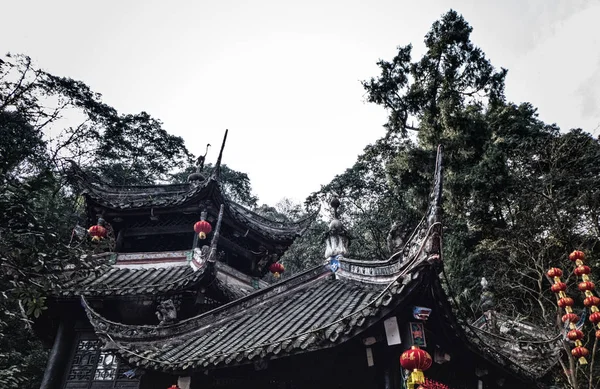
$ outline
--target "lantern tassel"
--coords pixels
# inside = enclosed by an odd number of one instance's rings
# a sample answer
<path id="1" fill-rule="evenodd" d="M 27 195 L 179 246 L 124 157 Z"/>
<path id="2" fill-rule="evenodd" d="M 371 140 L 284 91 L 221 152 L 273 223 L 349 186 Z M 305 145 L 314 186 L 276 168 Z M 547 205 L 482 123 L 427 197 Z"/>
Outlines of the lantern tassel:
<path id="1" fill-rule="evenodd" d="M 579 364 L 582 365 L 586 365 L 588 363 L 585 357 L 580 357 L 578 360 Z"/>
<path id="2" fill-rule="evenodd" d="M 416 369 L 411 373 L 411 379 L 413 383 L 418 384 L 423 384 L 425 381 L 423 371 Z"/>

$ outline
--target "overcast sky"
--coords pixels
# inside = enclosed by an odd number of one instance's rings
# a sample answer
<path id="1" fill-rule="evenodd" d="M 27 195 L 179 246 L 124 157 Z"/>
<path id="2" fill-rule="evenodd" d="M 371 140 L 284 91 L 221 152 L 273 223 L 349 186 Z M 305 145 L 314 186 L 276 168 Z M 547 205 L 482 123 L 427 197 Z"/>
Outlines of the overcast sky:
<path id="1" fill-rule="evenodd" d="M 377 59 L 392 59 L 397 46 L 413 43 L 417 55 L 423 52 L 423 37 L 433 22 L 451 7 L 462 13 L 474 29 L 472 40 L 482 48 L 495 66 L 509 68 L 506 92 L 508 99 L 517 102 L 529 101 L 538 107 L 541 119 L 566 129 L 580 127 L 597 134 L 600 121 L 600 46 L 598 28 L 600 1 L 558 0 L 351 1 L 305 0 L 172 1 L 126 0 L 115 1 L 1 0 L 0 51 L 30 55 L 39 66 L 52 73 L 82 80 L 102 94 L 105 102 L 124 113 L 147 112 L 163 121 L 165 129 L 184 138 L 189 149 L 196 154 L 203 152 L 206 142 L 213 145 L 207 161 L 214 162 L 225 127 L 230 130 L 223 161 L 233 168 L 248 173 L 260 201 L 273 204 L 285 196 L 300 201 L 348 167 L 367 144 L 382 136 L 386 113 L 379 107 L 365 103 L 360 80 L 378 75 Z"/>

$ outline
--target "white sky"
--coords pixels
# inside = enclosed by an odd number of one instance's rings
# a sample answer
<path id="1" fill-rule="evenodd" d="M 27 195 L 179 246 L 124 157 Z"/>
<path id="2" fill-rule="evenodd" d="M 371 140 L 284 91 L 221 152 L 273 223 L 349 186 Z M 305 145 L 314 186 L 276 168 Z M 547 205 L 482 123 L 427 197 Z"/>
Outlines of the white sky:
<path id="1" fill-rule="evenodd" d="M 104 101 L 126 114 L 144 110 L 163 121 L 167 131 L 182 136 L 193 153 L 202 153 L 207 142 L 213 144 L 207 161 L 215 161 L 224 128 L 231 130 L 223 161 L 234 169 L 247 172 L 261 201 L 272 205 L 285 196 L 300 201 L 348 167 L 367 144 L 384 135 L 385 112 L 380 107 L 364 103 L 364 93 L 359 81 L 379 74 L 375 62 L 380 58 L 391 60 L 397 46 L 413 43 L 417 55 L 423 52 L 423 38 L 432 23 L 451 7 L 462 13 L 474 29 L 472 40 L 484 50 L 495 66 L 509 68 L 506 92 L 508 99 L 517 102 L 529 101 L 539 108 L 541 119 L 566 129 L 580 127 L 593 132 L 600 123 L 600 44 L 597 24 L 600 17 L 600 1 L 569 0 L 491 1 L 476 0 L 432 1 L 325 1 L 240 0 L 236 1 L 91 1 L 1 0 L 0 51 L 27 54 L 49 72 L 82 80 L 104 96 Z"/>

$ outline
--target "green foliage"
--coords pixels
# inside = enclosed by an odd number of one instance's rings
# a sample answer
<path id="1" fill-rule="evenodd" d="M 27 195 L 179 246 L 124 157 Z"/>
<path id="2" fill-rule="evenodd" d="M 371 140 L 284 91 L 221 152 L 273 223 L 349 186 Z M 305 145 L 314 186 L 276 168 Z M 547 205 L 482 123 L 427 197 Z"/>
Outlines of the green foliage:
<path id="1" fill-rule="evenodd" d="M 324 237 L 328 228 L 326 223 L 318 216 L 301 237 L 297 238 L 284 254 L 280 260 L 284 265 L 286 270 L 282 277 L 286 278 L 324 262 Z M 273 207 L 264 204 L 254 210 L 259 214 L 272 220 L 286 223 L 293 222 L 306 217 L 310 214 L 312 214 L 312 210 L 307 211 L 303 210 L 301 204 L 295 202 L 285 197 Z"/>
<path id="2" fill-rule="evenodd" d="M 168 134 L 162 127 L 162 123 L 144 112 L 137 114 L 120 114 L 113 108 L 102 102 L 100 94 L 92 92 L 83 82 L 50 74 L 34 67 L 29 57 L 8 55 L 0 61 L 0 110 L 3 116 L 3 131 L 12 132 L 22 129 L 26 130 L 28 142 L 45 140 L 46 145 L 47 161 L 53 170 L 59 171 L 66 160 L 75 160 L 83 168 L 102 177 L 105 182 L 112 184 L 144 185 L 168 180 L 170 174 L 174 169 L 181 168 L 192 159 L 181 138 Z M 29 145 L 18 145 L 25 148 Z"/>
<path id="3" fill-rule="evenodd" d="M 40 132 L 28 123 L 18 112 L 0 111 L 0 145 L 0 156 L 0 179 L 15 175 L 17 171 L 22 174 L 33 167 L 40 165 L 46 152 L 46 145 L 41 136 Z"/>
<path id="4" fill-rule="evenodd" d="M 480 279 L 485 276 L 496 296 L 496 310 L 551 328 L 556 321 L 556 307 L 545 272 L 551 266 L 572 267 L 566 257 L 575 248 L 585 250 L 596 277 L 600 275 L 596 243 L 600 237 L 600 167 L 600 141 L 581 130 L 562 132 L 555 126 L 540 122 L 535 108 L 529 102 L 518 105 L 506 101 L 503 93 L 506 70 L 497 71 L 479 48 L 470 41 L 471 27 L 458 13 L 450 11 L 435 22 L 425 38 L 426 53 L 418 60 L 411 59 L 411 46 L 400 47 L 392 61 L 379 60 L 380 75 L 364 82 L 368 101 L 382 106 L 389 112 L 386 136 L 367 147 L 354 166 L 306 200 L 310 204 L 324 200 L 332 191 L 342 197 L 345 221 L 360 244 L 352 250 L 354 256 L 382 260 L 403 240 L 425 210 L 431 188 L 436 145 L 444 144 L 444 264 L 450 279 L 449 291 L 455 294 L 463 317 L 470 321 L 479 315 Z M 581 295 L 575 288 L 570 296 Z"/>
<path id="5" fill-rule="evenodd" d="M 146 112 L 135 115 L 125 115 L 118 118 L 112 125 L 107 127 L 98 142 L 98 146 L 94 152 L 93 159 L 96 163 L 90 166 L 90 169 L 111 184 L 124 185 L 140 184 L 145 185 L 167 180 L 168 174 L 177 168 L 181 168 L 184 164 L 192 159 L 185 146 L 182 138 L 170 135 L 163 129 L 161 122 L 149 116 Z"/>
<path id="6" fill-rule="evenodd" d="M 170 135 L 162 128 L 161 123 L 147 114 L 123 115 L 101 101 L 101 96 L 93 92 L 82 82 L 55 76 L 34 67 L 29 57 L 8 55 L 0 60 L 0 388 L 38 388 L 45 363 L 46 353 L 31 331 L 31 319 L 47 316 L 46 295 L 47 289 L 59 287 L 65 271 L 94 270 L 99 266 L 88 254 L 94 251 L 84 243 L 71 245 L 73 227 L 77 224 L 80 203 L 62 177 L 63 163 L 69 159 L 77 161 L 84 170 L 98 175 L 106 182 L 114 184 L 150 184 L 166 180 L 173 169 L 184 166 L 191 158 L 181 138 Z"/>
<path id="7" fill-rule="evenodd" d="M 0 179 L 0 335 L 0 381 L 6 388 L 19 387 L 35 387 L 43 371 L 45 354 L 40 343 L 31 332 L 30 318 L 39 318 L 46 309 L 44 292 L 55 284 L 61 271 L 70 264 L 74 269 L 86 267 L 92 263 L 81 260 L 83 252 L 67 247 L 64 243 L 69 241 L 72 224 L 70 199 L 61 192 L 57 182 L 50 173 L 46 172 L 35 176 L 30 176 L 25 179 Z"/>

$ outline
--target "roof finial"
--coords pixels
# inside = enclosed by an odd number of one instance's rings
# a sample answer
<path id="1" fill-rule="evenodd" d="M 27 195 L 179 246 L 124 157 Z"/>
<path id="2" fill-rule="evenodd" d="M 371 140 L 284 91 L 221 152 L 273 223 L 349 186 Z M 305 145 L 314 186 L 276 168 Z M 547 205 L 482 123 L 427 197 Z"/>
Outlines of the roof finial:
<path id="1" fill-rule="evenodd" d="M 223 140 L 221 148 L 215 165 L 214 172 L 213 174 L 216 179 L 220 176 L 220 170 L 222 157 L 223 151 L 225 146 L 228 133 L 228 129 L 226 129 Z"/>
<path id="2" fill-rule="evenodd" d="M 330 203 L 331 206 L 333 210 L 334 219 L 338 219 L 339 218 L 338 209 L 340 205 L 340 201 L 336 194 L 334 195 Z"/>
<path id="3" fill-rule="evenodd" d="M 482 293 L 480 299 L 480 303 L 482 311 L 486 312 L 494 308 L 494 295 L 489 289 L 489 284 L 485 277 L 482 277 L 480 283 L 482 287 Z"/>
<path id="4" fill-rule="evenodd" d="M 332 258 L 338 256 L 344 256 L 348 254 L 349 239 L 347 231 L 339 219 L 339 214 L 338 210 L 340 205 L 340 201 L 336 194 L 334 195 L 330 203 L 333 210 L 333 218 L 329 226 L 329 230 L 326 234 L 325 238 L 326 242 L 325 258 Z"/>

